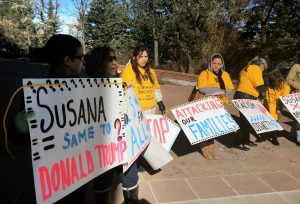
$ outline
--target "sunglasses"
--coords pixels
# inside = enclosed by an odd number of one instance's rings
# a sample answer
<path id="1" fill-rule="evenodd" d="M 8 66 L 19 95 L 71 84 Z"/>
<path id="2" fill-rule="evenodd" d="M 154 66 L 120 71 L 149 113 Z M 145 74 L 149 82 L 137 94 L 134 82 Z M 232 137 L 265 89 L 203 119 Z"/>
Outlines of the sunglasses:
<path id="1" fill-rule="evenodd" d="M 73 58 L 77 58 L 78 59 L 82 62 L 84 62 L 84 60 L 85 54 L 80 54 L 82 55 L 73 56 Z"/>
<path id="2" fill-rule="evenodd" d="M 115 56 L 109 56 L 108 61 L 108 62 L 117 61 L 117 57 Z"/>

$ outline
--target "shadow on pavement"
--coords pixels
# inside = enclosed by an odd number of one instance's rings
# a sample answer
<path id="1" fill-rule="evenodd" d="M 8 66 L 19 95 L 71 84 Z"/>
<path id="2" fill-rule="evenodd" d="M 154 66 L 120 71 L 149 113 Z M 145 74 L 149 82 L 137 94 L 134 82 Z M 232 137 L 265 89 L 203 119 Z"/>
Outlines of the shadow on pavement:
<path id="1" fill-rule="evenodd" d="M 178 136 L 175 141 L 171 149 L 177 156 L 181 156 L 192 153 L 196 151 L 199 151 L 200 149 L 199 145 L 195 144 L 196 145 L 191 145 L 185 134 L 182 129 L 181 130 L 178 135 Z"/>

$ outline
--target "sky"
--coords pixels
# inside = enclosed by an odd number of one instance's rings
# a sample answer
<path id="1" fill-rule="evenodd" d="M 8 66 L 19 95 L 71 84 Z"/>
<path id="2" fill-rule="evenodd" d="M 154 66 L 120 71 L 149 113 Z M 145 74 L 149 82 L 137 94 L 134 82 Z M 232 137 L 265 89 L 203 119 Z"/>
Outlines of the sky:
<path id="1" fill-rule="evenodd" d="M 61 33 L 68 34 L 69 34 L 68 27 L 67 25 L 76 22 L 76 17 L 74 15 L 76 11 L 75 10 L 74 5 L 72 1 L 73 0 L 58 0 L 60 5 L 59 12 L 60 20 L 62 21 L 62 25 L 63 24 Z"/>

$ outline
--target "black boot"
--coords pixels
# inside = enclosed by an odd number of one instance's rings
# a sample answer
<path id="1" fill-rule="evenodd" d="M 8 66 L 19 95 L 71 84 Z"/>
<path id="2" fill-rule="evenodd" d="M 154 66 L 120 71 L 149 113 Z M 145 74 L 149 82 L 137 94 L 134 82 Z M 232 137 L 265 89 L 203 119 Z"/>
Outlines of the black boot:
<path id="1" fill-rule="evenodd" d="M 256 141 L 254 142 L 259 143 L 261 143 L 266 141 L 266 137 L 262 135 L 258 135 Z"/>
<path id="2" fill-rule="evenodd" d="M 249 140 L 246 144 L 246 145 L 254 147 L 258 146 L 257 145 L 256 143 Z"/>
<path id="3" fill-rule="evenodd" d="M 242 144 L 239 144 L 235 146 L 237 148 L 244 151 L 249 151 L 250 149 Z"/>
<path id="4" fill-rule="evenodd" d="M 130 190 L 123 190 L 124 203 L 127 204 L 138 204 L 138 186 Z"/>
<path id="5" fill-rule="evenodd" d="M 273 135 L 271 141 L 272 144 L 276 146 L 279 146 L 280 144 L 277 139 L 277 135 Z"/>
<path id="6" fill-rule="evenodd" d="M 95 204 L 111 204 L 112 202 L 111 195 L 111 191 L 110 189 L 106 191 L 94 191 L 94 198 Z"/>

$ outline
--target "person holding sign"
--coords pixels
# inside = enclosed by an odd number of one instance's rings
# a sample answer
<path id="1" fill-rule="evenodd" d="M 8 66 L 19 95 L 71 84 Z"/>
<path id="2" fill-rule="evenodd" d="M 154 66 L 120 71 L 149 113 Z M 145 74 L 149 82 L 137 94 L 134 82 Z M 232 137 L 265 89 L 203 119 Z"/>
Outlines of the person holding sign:
<path id="1" fill-rule="evenodd" d="M 115 51 L 110 47 L 95 47 L 90 53 L 87 57 L 86 70 L 87 74 L 92 77 L 101 78 L 106 78 L 119 77 L 119 69 L 122 69 L 118 63 Z M 111 194 L 110 196 L 112 187 L 114 174 L 118 169 L 114 168 L 95 178 L 93 184 L 95 203 L 101 203 L 105 204 L 112 203 Z M 123 192 L 125 203 L 131 203 L 138 202 L 138 179 L 139 181 L 137 166 L 135 161 L 128 170 L 124 174 L 120 172 L 119 176 L 122 184 Z"/>
<path id="2" fill-rule="evenodd" d="M 87 56 L 86 63 L 86 72 L 89 77 L 100 78 L 105 78 L 118 77 L 117 71 L 119 66 L 116 60 L 117 60 L 115 52 L 112 48 L 108 47 L 94 47 L 91 51 Z M 94 202 L 97 204 L 99 203 L 108 204 L 112 202 L 111 196 L 111 192 L 115 168 L 114 168 L 107 171 L 103 174 L 95 178 L 92 182 L 93 189 L 94 193 Z"/>
<path id="3" fill-rule="evenodd" d="M 290 87 L 285 81 L 283 77 L 279 72 L 279 70 L 275 70 L 267 74 L 268 86 L 264 103 L 265 106 L 273 118 L 278 121 L 279 119 L 280 105 L 279 107 L 280 100 L 280 96 L 284 96 L 288 95 L 290 91 Z M 277 146 L 279 145 L 279 143 L 277 139 L 278 135 L 278 131 L 276 131 L 271 133 L 271 143 Z"/>
<path id="4" fill-rule="evenodd" d="M 293 88 L 292 92 L 299 92 L 300 90 L 300 64 L 298 63 L 297 63 L 292 66 L 286 79 L 287 83 L 291 86 L 292 90 Z M 300 125 L 295 119 L 294 124 L 294 126 L 296 131 L 297 139 L 296 143 L 299 147 L 300 145 Z"/>
<path id="5" fill-rule="evenodd" d="M 83 47 L 79 40 L 69 35 L 60 34 L 56 34 L 51 37 L 47 42 L 43 49 L 44 51 L 45 57 L 48 61 L 50 65 L 50 68 L 46 77 L 49 78 L 78 78 L 80 73 L 83 69 L 84 59 Z M 74 191 L 60 200 L 55 203 L 63 204 L 80 203 L 84 203 L 86 188 L 85 184 L 83 186 Z M 23 112 L 19 113 L 15 119 L 15 126 L 16 132 L 21 133 L 25 137 L 29 136 L 29 129 L 27 120 L 29 120 L 28 113 Z M 20 200 L 24 203 L 35 203 L 34 199 L 30 201 L 23 199 L 21 192 Z M 34 190 L 33 186 L 32 189 L 26 189 L 25 194 L 30 194 L 28 191 Z M 16 203 L 20 203 L 17 200 Z M 32 180 L 33 183 L 33 177 Z"/>
<path id="6" fill-rule="evenodd" d="M 234 99 L 263 99 L 267 88 L 266 88 L 263 77 L 263 70 L 268 68 L 267 62 L 264 58 L 256 57 L 249 61 L 247 66 L 240 72 L 239 79 L 239 84 L 234 95 Z M 240 112 L 240 129 L 237 133 L 237 138 L 236 136 L 235 144 L 236 148 L 245 151 L 251 150 L 244 145 L 254 146 L 252 147 L 258 146 L 254 142 L 250 141 L 250 136 L 249 134 L 252 128 L 245 117 Z"/>
<path id="7" fill-rule="evenodd" d="M 227 95 L 233 91 L 234 87 L 229 74 L 225 70 L 225 64 L 222 55 L 218 54 L 214 54 L 211 58 L 207 69 L 202 71 L 199 76 L 197 82 L 195 89 L 202 95 L 209 96 L 216 96 L 220 99 L 222 103 L 225 103 L 227 99 Z M 210 140 L 202 142 L 200 144 L 201 151 L 203 156 L 208 160 L 217 159 L 214 146 L 214 139 L 210 139 Z"/>
<path id="8" fill-rule="evenodd" d="M 149 65 L 148 58 L 148 52 L 146 48 L 142 46 L 135 48 L 132 58 L 125 68 L 121 73 L 121 77 L 128 87 L 132 85 L 138 98 L 142 108 L 145 114 L 155 114 L 156 105 L 158 105 L 160 113 L 164 114 L 166 109 L 163 103 L 162 99 L 162 95 L 155 72 Z"/>
<path id="9" fill-rule="evenodd" d="M 158 85 L 158 80 L 154 71 L 149 65 L 148 56 L 149 52 L 144 46 L 139 46 L 134 49 L 132 57 L 127 64 L 125 68 L 121 73 L 121 77 L 123 81 L 128 87 L 133 86 L 134 90 L 144 114 L 155 114 L 156 106 L 158 106 L 160 113 L 164 114 L 166 109 L 163 103 L 162 99 L 162 95 L 159 84 Z M 153 169 L 155 167 L 151 165 L 151 158 L 158 158 L 152 155 L 158 156 L 154 153 L 158 153 L 157 149 L 163 152 L 160 158 L 162 158 L 166 155 L 171 157 L 167 151 L 153 138 L 147 148 L 143 154 L 143 156 L 148 162 Z M 133 188 L 126 188 L 129 194 L 131 190 L 134 194 Z"/>

